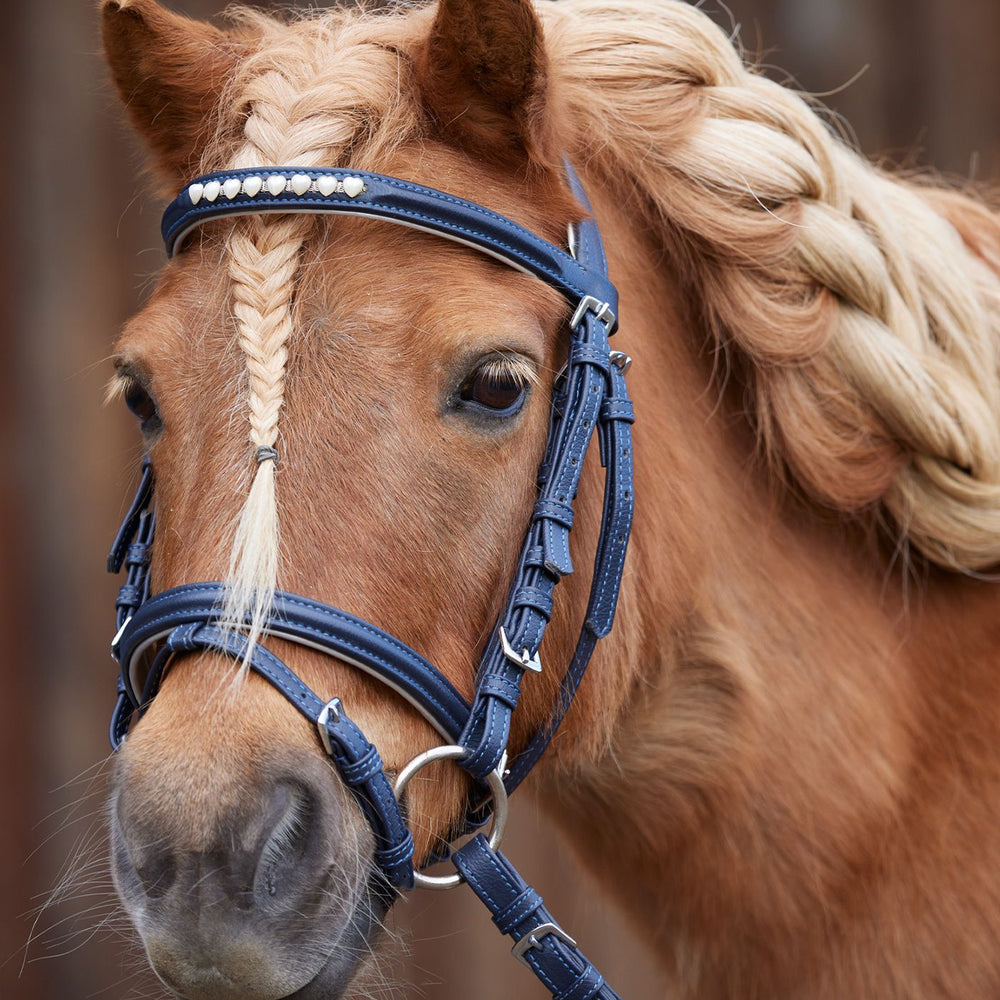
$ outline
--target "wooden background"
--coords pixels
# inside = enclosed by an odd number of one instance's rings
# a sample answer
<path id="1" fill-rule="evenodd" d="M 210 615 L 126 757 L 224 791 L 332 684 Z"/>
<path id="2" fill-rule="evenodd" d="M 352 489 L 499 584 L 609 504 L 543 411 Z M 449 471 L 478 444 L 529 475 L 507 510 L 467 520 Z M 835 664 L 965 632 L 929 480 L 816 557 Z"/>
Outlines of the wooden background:
<path id="1" fill-rule="evenodd" d="M 102 851 L 104 782 L 108 764 L 105 730 L 115 676 L 107 651 L 116 582 L 103 574 L 104 554 L 130 488 L 140 448 L 132 422 L 117 408 L 100 407 L 110 344 L 121 323 L 136 307 L 163 258 L 157 234 L 160 206 L 144 197 L 138 152 L 122 127 L 100 63 L 94 6 L 89 0 L 33 0 L 5 6 L 0 58 L 0 198 L 0 333 L 3 349 L 0 400 L 0 707 L 0 781 L 6 808 L 0 820 L 0 997 L 33 1000 L 163 997 L 111 897 Z M 1000 176 L 1000 0 L 731 0 L 729 8 L 708 0 L 705 7 L 770 67 L 775 76 L 822 95 L 870 154 L 911 165 L 930 165 L 961 178 L 996 179 Z M 417 895 L 399 907 L 399 924 L 410 942 L 411 958 L 392 974 L 402 985 L 393 995 L 447 999 L 542 995 L 514 962 L 469 893 Z M 629 1000 L 663 996 L 663 988 L 624 924 L 601 904 L 595 886 L 573 868 L 528 801 L 524 802 L 509 851 L 600 967 Z M 201 17 L 218 13 L 217 0 L 172 0 L 176 8 Z M 33 912 L 54 892 L 57 897 L 32 926 Z"/>

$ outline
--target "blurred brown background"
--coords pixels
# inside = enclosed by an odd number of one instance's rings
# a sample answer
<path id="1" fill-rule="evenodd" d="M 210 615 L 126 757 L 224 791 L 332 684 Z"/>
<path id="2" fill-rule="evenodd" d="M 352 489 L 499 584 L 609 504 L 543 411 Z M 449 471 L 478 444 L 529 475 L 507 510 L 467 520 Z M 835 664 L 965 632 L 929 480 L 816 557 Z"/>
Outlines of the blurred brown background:
<path id="1" fill-rule="evenodd" d="M 113 903 L 101 848 L 107 717 L 115 678 L 107 651 L 116 583 L 102 572 L 105 551 L 124 504 L 140 452 L 137 432 L 120 407 L 101 408 L 110 344 L 121 323 L 136 307 L 163 257 L 157 233 L 160 206 L 144 196 L 138 151 L 125 131 L 104 79 L 92 0 L 24 0 L 5 5 L 2 56 L 0 335 L 3 339 L 0 402 L 0 631 L 1 783 L 5 807 L 0 823 L 0 997 L 39 1000 L 163 997 Z M 732 0 L 728 8 L 707 0 L 706 9 L 769 67 L 774 76 L 820 95 L 870 154 L 906 165 L 929 165 L 960 178 L 1000 178 L 1000 0 Z M 543 995 L 513 961 L 471 894 L 458 892 L 443 898 L 417 894 L 398 909 L 413 955 L 397 975 L 416 988 L 395 994 L 449 1000 Z M 603 906 L 592 883 L 575 871 L 529 802 L 523 802 L 518 832 L 505 846 L 614 985 L 631 1000 L 663 996 L 663 987 L 618 917 Z M 197 16 L 214 16 L 223 5 L 219 0 L 173 0 L 173 7 Z M 32 913 L 55 891 L 57 897 L 32 927 Z M 60 882 L 69 858 L 72 877 Z"/>

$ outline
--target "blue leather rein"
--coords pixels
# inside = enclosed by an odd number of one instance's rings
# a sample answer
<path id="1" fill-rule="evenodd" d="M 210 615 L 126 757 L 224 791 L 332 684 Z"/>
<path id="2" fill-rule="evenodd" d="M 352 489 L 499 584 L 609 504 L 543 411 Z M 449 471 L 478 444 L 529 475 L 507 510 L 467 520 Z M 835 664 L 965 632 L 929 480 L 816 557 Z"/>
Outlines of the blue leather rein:
<path id="1" fill-rule="evenodd" d="M 543 754 L 572 701 L 598 639 L 608 634 L 613 622 L 633 511 L 632 408 L 624 381 L 629 359 L 609 346 L 618 308 L 598 227 L 589 215 L 570 230 L 570 253 L 484 207 L 421 185 L 375 173 L 280 167 L 207 174 L 188 185 L 165 211 L 162 228 L 168 256 L 179 250 L 187 234 L 201 223 L 231 215 L 297 211 L 368 216 L 431 232 L 490 255 L 555 287 L 572 307 L 567 364 L 553 387 L 549 437 L 538 475 L 538 493 L 506 604 L 477 669 L 474 700 L 470 706 L 438 669 L 396 637 L 340 609 L 293 594 L 277 591 L 265 634 L 313 648 L 364 671 L 393 688 L 423 714 L 449 745 L 414 759 L 392 788 L 378 753 L 335 698 L 326 703 L 260 642 L 249 652 L 249 667 L 276 687 L 318 730 L 321 742 L 372 827 L 380 886 L 387 901 L 415 884 L 436 887 L 466 881 L 491 910 L 498 928 L 515 939 L 514 954 L 534 971 L 558 1000 L 614 1000 L 615 994 L 496 848 L 509 795 Z M 128 571 L 116 603 L 118 628 L 111 649 L 121 668 L 109 737 L 115 750 L 124 742 L 131 720 L 147 708 L 173 658 L 204 649 L 242 660 L 248 656 L 244 635 L 219 626 L 226 586 L 219 582 L 192 583 L 150 595 L 149 568 L 155 527 L 153 467 L 147 456 L 136 495 L 115 538 L 107 563 L 111 572 Z M 586 619 L 550 719 L 507 766 L 507 744 L 525 673 L 541 670 L 539 648 L 552 612 L 554 587 L 573 570 L 568 543 L 584 455 L 596 433 L 605 474 L 603 513 Z M 480 834 L 450 855 L 460 874 L 441 879 L 413 870 L 413 841 L 397 796 L 414 770 L 441 756 L 453 757 L 485 790 L 470 806 L 466 829 L 471 831 L 493 816 L 490 841 Z M 576 174 L 567 163 L 568 181 L 587 213 L 590 207 Z"/>

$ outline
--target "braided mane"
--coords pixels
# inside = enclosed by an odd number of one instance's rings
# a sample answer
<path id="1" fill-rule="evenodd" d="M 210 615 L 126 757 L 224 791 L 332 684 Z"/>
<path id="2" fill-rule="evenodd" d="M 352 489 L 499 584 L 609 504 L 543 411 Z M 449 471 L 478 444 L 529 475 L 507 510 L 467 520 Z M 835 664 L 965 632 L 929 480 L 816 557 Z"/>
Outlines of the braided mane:
<path id="1" fill-rule="evenodd" d="M 700 311 L 706 334 L 728 352 L 746 378 L 751 412 L 771 463 L 817 500 L 841 511 L 873 510 L 929 558 L 951 569 L 972 571 L 1000 562 L 1000 219 L 973 200 L 894 179 L 873 167 L 835 138 L 804 98 L 747 68 L 723 31 L 686 3 L 631 0 L 627 11 L 601 0 L 572 0 L 549 8 L 547 36 L 575 128 L 604 170 L 629 179 L 661 221 L 667 248 Z"/>
<path id="2" fill-rule="evenodd" d="M 537 3 L 545 28 L 554 110 L 566 150 L 577 164 L 631 190 L 636 208 L 659 219 L 670 267 L 677 271 L 709 339 L 725 351 L 746 383 L 751 414 L 772 467 L 815 499 L 839 511 L 874 513 L 933 561 L 949 568 L 971 572 L 1000 562 L 1000 223 L 997 216 L 970 198 L 887 176 L 837 139 L 804 98 L 748 69 L 727 36 L 694 6 L 672 0 L 632 0 L 626 5 L 595 0 Z M 419 9 L 388 15 L 326 10 L 286 24 L 243 9 L 232 13 L 253 48 L 219 103 L 220 129 L 203 156 L 204 171 L 274 164 L 376 168 L 394 148 L 422 137 L 411 55 L 430 25 L 428 11 Z M 278 443 L 288 341 L 294 325 L 293 290 L 299 259 L 315 223 L 307 217 L 241 218 L 228 242 L 234 313 L 249 376 L 250 454 Z M 259 463 L 233 549 L 234 617 L 251 607 L 259 627 L 278 573 L 278 523 L 273 460 Z"/>

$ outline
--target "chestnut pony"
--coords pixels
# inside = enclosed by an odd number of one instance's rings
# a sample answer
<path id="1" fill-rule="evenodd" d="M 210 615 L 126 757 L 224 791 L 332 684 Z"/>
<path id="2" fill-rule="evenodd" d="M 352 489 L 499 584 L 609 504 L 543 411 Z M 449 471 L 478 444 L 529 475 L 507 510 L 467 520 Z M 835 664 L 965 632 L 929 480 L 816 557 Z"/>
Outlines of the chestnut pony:
<path id="1" fill-rule="evenodd" d="M 806 101 L 745 67 L 725 35 L 694 7 L 669 0 L 449 0 L 387 12 L 327 11 L 281 21 L 236 9 L 225 32 L 165 11 L 152 0 L 103 0 L 104 37 L 112 73 L 159 182 L 172 194 L 199 174 L 266 165 L 380 171 L 481 203 L 557 244 L 582 211 L 566 185 L 565 156 L 585 181 L 621 296 L 616 347 L 634 357 L 636 516 L 614 632 L 598 647 L 576 702 L 529 783 L 641 932 L 681 998 L 995 997 L 1000 994 L 1000 594 L 986 572 L 1000 560 L 1000 219 L 975 199 L 877 171 L 830 134 Z M 439 668 L 465 698 L 504 597 L 535 497 L 555 375 L 565 359 L 566 302 L 540 281 L 438 237 L 370 219 L 281 214 L 218 219 L 193 232 L 117 345 L 115 386 L 139 416 L 157 480 L 153 588 L 228 578 L 237 607 L 260 624 L 274 586 L 337 605 L 401 638 Z M 305 722 L 273 688 L 229 658 L 204 652 L 180 658 L 118 755 L 111 814 L 116 882 L 159 976 L 189 1000 L 267 1000 L 361 994 L 369 981 L 378 928 L 356 917 L 372 861 L 372 833 Z M 602 506 L 598 459 L 588 453 L 579 490 L 572 554 L 579 571 L 559 586 L 539 675 L 528 674 L 510 740 L 513 755 L 548 717 L 583 614 Z M 339 697 L 393 771 L 441 738 L 394 692 L 347 665 L 267 636 L 261 639 L 324 698 Z M 467 792 L 455 766 L 440 763 L 407 793 L 418 860 L 460 823 Z"/>

